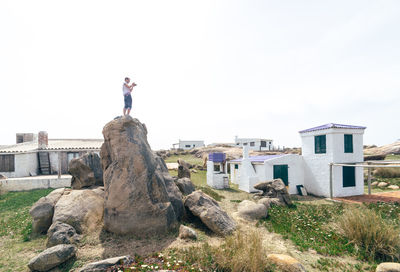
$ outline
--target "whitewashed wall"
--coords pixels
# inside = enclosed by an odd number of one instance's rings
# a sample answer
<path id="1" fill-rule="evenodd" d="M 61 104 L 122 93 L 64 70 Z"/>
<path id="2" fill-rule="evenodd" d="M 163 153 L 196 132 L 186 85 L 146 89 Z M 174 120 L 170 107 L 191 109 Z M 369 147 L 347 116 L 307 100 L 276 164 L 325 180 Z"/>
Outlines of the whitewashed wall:
<path id="1" fill-rule="evenodd" d="M 40 177 L 17 178 L 13 178 L 2 180 L 0 180 L 0 184 L 1 184 L 3 189 L 7 191 L 26 191 L 38 189 L 58 188 L 69 187 L 71 186 L 71 176 L 63 176 L 59 180 L 57 177 L 45 176 L 47 177 L 38 176 Z"/>
<path id="2" fill-rule="evenodd" d="M 179 141 L 179 148 L 187 150 L 190 149 L 199 147 L 203 147 L 204 145 L 204 141 Z M 186 147 L 186 145 L 190 145 L 190 147 Z"/>
<path id="3" fill-rule="evenodd" d="M 21 154 L 15 154 L 14 159 L 15 157 L 14 167 L 15 165 L 15 171 L 13 172 L 0 172 L 0 174 L 4 175 L 9 178 L 26 177 L 30 176 L 30 173 L 34 174 L 34 175 L 38 173 L 38 162 L 37 153 L 25 153 Z"/>

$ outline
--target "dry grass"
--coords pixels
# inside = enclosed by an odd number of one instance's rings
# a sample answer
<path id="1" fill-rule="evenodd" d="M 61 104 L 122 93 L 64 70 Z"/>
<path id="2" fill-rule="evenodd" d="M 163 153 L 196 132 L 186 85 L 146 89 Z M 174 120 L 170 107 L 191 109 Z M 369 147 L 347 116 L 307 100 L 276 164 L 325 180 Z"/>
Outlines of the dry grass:
<path id="1" fill-rule="evenodd" d="M 396 178 L 400 177 L 400 168 L 379 168 L 374 171 L 374 176 L 375 176 L 383 178 Z"/>
<path id="2" fill-rule="evenodd" d="M 339 233 L 348 239 L 365 258 L 371 260 L 398 260 L 399 258 L 400 246 L 399 229 L 392 224 L 384 220 L 376 211 L 364 208 L 352 208 L 339 217 L 337 221 L 337 228 Z"/>
<path id="3" fill-rule="evenodd" d="M 185 249 L 181 249 L 178 255 L 187 262 L 198 265 L 201 268 L 206 271 L 215 271 L 250 272 L 271 271 L 271 267 L 266 260 L 266 251 L 262 244 L 262 240 L 257 230 L 255 230 L 248 232 L 242 232 L 238 230 L 232 235 L 227 237 L 223 243 L 219 246 L 212 246 L 207 243 L 204 243 L 200 246 L 195 246 Z"/>

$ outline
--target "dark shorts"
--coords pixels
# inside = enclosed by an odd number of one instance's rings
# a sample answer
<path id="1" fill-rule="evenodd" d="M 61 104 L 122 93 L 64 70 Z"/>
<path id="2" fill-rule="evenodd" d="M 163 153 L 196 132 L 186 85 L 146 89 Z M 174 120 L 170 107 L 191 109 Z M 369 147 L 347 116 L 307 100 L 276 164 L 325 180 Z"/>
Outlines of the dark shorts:
<path id="1" fill-rule="evenodd" d="M 126 95 L 124 97 L 124 108 L 129 109 L 133 108 L 132 107 L 132 98 L 130 94 Z"/>

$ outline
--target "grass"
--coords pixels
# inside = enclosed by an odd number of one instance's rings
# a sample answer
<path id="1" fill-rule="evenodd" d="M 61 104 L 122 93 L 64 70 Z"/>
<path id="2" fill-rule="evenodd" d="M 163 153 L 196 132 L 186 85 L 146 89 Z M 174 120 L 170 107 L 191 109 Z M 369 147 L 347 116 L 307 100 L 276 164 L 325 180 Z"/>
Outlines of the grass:
<path id="1" fill-rule="evenodd" d="M 269 217 L 262 222 L 268 230 L 281 234 L 286 239 L 290 239 L 302 251 L 313 249 L 318 253 L 327 256 L 353 256 L 361 260 L 371 262 L 372 266 L 376 265 L 376 262 L 384 260 L 398 260 L 400 249 L 399 227 L 400 204 L 396 203 L 381 203 L 358 206 L 334 203 L 317 205 L 296 203 L 293 208 L 283 207 L 271 207 L 269 210 Z M 329 267 L 329 264 L 322 261 L 320 263 L 316 263 L 314 267 Z M 353 271 L 349 267 L 342 271 Z"/>
<path id="2" fill-rule="evenodd" d="M 339 256 L 345 254 L 353 254 L 355 250 L 353 245 L 349 244 L 347 239 L 337 234 L 329 225 L 332 219 L 343 212 L 343 205 L 339 204 L 331 205 L 327 204 L 317 205 L 310 205 L 297 203 L 292 208 L 284 207 L 271 207 L 269 210 L 269 218 L 263 222 L 268 230 L 282 234 L 284 238 L 292 240 L 297 245 L 300 250 L 305 251 L 309 249 L 314 249 L 318 254 L 327 255 Z"/>
<path id="3" fill-rule="evenodd" d="M 386 160 L 400 160 L 400 156 L 398 153 L 397 155 L 393 154 L 388 154 L 385 159 Z"/>
<path id="4" fill-rule="evenodd" d="M 380 213 L 373 209 L 368 209 L 364 207 L 357 207 L 345 211 L 343 215 L 337 219 L 337 227 L 340 234 L 348 239 L 355 247 L 360 255 L 365 259 L 371 261 L 375 260 L 384 261 L 394 261 L 398 260 L 400 249 L 400 232 L 396 225 L 391 224 L 385 220 L 380 216 Z"/>
<path id="5" fill-rule="evenodd" d="M 179 158 L 190 164 L 203 166 L 203 160 L 202 158 L 198 158 L 193 155 L 189 154 L 185 155 L 174 155 L 166 158 L 165 161 L 167 163 L 177 163 L 177 161 Z"/>
<path id="6" fill-rule="evenodd" d="M 0 196 L 0 271 L 22 271 L 27 269 L 26 265 L 31 258 L 40 251 L 45 248 L 45 236 L 32 237 L 31 232 L 32 228 L 31 219 L 29 212 L 30 207 L 38 200 L 52 191 L 52 189 L 47 189 L 43 190 L 37 190 L 26 192 L 9 192 Z"/>

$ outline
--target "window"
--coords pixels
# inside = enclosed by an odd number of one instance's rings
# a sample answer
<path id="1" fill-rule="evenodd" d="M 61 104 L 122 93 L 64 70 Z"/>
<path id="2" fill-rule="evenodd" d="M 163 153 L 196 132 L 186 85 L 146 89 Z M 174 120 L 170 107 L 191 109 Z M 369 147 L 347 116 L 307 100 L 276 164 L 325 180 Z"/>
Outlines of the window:
<path id="1" fill-rule="evenodd" d="M 315 154 L 321 154 L 326 153 L 326 135 L 319 135 L 314 137 L 315 141 Z"/>
<path id="2" fill-rule="evenodd" d="M 356 185 L 355 180 L 355 167 L 351 166 L 343 166 L 342 170 L 343 174 L 343 187 L 353 187 Z"/>
<path id="3" fill-rule="evenodd" d="M 23 135 L 17 135 L 16 138 L 17 136 L 16 143 L 18 144 L 19 143 L 23 143 L 24 142 Z"/>
<path id="4" fill-rule="evenodd" d="M 255 142 L 250 142 L 250 146 L 255 146 Z"/>
<path id="5" fill-rule="evenodd" d="M 353 153 L 353 135 L 351 134 L 345 134 L 344 137 L 344 152 L 347 153 Z"/>
<path id="6" fill-rule="evenodd" d="M 78 158 L 79 156 L 79 152 L 69 152 L 68 151 L 67 156 L 68 163 L 74 158 Z"/>
<path id="7" fill-rule="evenodd" d="M 6 154 L 8 155 L 0 155 L 0 172 L 14 172 L 15 170 L 15 155 L 11 154 Z"/>
<path id="8" fill-rule="evenodd" d="M 261 147 L 266 147 L 267 145 L 266 146 L 266 141 L 261 141 Z"/>
<path id="9" fill-rule="evenodd" d="M 190 148 L 192 146 L 190 145 L 185 145 L 185 148 Z"/>
<path id="10" fill-rule="evenodd" d="M 236 145 L 239 145 L 239 143 L 236 143 Z"/>
<path id="11" fill-rule="evenodd" d="M 243 146 L 247 146 L 248 143 L 243 143 Z"/>
<path id="12" fill-rule="evenodd" d="M 238 169 L 239 167 L 239 165 L 237 164 L 235 164 L 235 169 Z"/>

